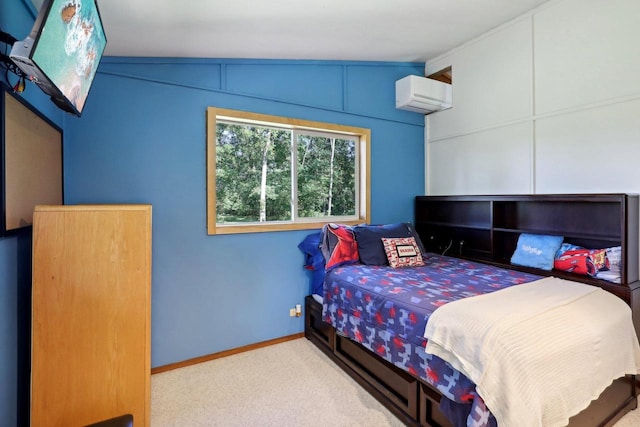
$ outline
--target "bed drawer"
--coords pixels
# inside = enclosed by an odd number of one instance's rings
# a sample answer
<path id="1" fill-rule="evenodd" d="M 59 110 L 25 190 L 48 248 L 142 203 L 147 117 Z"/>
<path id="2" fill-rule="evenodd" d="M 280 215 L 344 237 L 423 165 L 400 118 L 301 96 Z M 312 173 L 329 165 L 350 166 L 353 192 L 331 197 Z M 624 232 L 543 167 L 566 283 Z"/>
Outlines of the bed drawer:
<path id="1" fill-rule="evenodd" d="M 390 401 L 413 419 L 417 419 L 418 412 L 418 380 L 390 363 L 378 357 L 359 344 L 336 333 L 335 340 L 335 355 Z"/>
<path id="2" fill-rule="evenodd" d="M 333 328 L 328 324 L 322 321 L 322 305 L 317 302 L 312 296 L 307 296 L 305 299 L 305 337 L 315 343 L 324 351 L 333 353 L 335 333 Z"/>
<path id="3" fill-rule="evenodd" d="M 428 385 L 422 383 L 420 384 L 419 403 L 419 410 L 420 416 L 419 421 L 421 426 L 446 427 L 452 426 L 451 422 L 443 415 L 439 408 L 440 397 L 439 393 Z"/>

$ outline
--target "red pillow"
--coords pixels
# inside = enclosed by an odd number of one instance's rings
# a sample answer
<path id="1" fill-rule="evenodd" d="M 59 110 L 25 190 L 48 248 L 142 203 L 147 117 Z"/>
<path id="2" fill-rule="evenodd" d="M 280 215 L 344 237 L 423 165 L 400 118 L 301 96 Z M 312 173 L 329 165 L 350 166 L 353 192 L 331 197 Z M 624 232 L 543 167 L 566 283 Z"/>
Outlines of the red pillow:
<path id="1" fill-rule="evenodd" d="M 583 249 L 567 250 L 554 260 L 554 269 L 595 277 L 599 270 L 605 270 L 609 268 L 609 262 L 607 258 L 606 251 L 603 249 L 595 250 Z"/>
<path id="2" fill-rule="evenodd" d="M 324 226 L 322 231 L 321 250 L 325 258 L 325 271 L 341 265 L 355 263 L 359 262 L 359 254 L 357 245 L 352 227 L 346 225 L 330 223 Z"/>

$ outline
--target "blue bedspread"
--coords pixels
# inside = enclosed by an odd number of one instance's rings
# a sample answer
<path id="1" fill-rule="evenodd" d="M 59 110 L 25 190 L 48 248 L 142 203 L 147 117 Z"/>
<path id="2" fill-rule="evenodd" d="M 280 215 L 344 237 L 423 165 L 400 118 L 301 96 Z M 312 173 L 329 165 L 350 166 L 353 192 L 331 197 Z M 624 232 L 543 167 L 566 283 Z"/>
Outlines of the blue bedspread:
<path id="1" fill-rule="evenodd" d="M 478 426 L 489 425 L 489 412 L 475 391 L 475 385 L 467 378 L 441 359 L 424 351 L 426 341 L 423 335 L 428 318 L 439 306 L 459 299 L 491 292 L 510 286 L 537 280 L 539 276 L 500 268 L 484 264 L 433 254 L 424 256 L 425 266 L 394 269 L 388 266 L 346 265 L 327 272 L 325 279 L 323 310 L 323 320 L 333 326 L 337 332 L 357 342 L 402 369 L 432 385 L 451 401 L 447 408 L 463 404 L 468 415 L 467 426 Z"/>

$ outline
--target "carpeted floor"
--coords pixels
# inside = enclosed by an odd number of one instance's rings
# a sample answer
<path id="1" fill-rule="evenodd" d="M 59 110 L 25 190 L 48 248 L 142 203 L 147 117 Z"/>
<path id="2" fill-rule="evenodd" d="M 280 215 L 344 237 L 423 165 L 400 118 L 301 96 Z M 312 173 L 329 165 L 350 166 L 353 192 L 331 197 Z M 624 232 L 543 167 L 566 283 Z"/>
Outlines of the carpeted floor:
<path id="1" fill-rule="evenodd" d="M 280 427 L 292 426 L 301 427 L 329 426 L 342 427 L 368 426 L 373 427 L 398 426 L 404 425 L 373 398 L 306 339 L 303 338 L 191 366 L 153 375 L 152 382 L 151 425 L 155 427 L 241 426 Z M 640 408 L 626 415 L 615 427 L 627 427 L 640 426 Z"/>

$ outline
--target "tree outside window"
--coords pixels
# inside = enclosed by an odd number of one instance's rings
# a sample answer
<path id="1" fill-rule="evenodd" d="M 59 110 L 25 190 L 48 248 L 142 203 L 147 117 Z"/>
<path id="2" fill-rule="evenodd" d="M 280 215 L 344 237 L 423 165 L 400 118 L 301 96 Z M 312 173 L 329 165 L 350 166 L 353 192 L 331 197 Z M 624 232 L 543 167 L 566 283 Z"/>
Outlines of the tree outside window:
<path id="1" fill-rule="evenodd" d="M 327 222 L 357 223 L 368 222 L 368 150 L 370 132 L 366 129 L 257 114 L 210 107 L 208 111 L 208 234 L 213 234 L 319 228 Z"/>

